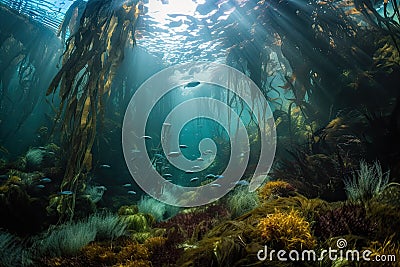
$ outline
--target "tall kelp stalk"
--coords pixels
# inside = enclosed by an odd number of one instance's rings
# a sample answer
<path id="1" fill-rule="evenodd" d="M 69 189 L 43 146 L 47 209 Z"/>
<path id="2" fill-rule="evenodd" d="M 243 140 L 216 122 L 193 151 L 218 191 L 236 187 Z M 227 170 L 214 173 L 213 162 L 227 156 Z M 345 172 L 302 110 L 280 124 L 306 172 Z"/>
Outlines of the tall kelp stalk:
<path id="1" fill-rule="evenodd" d="M 139 2 L 132 0 L 119 1 L 91 0 L 87 4 L 80 20 L 80 25 L 76 32 L 71 35 L 67 41 L 63 59 L 63 65 L 49 86 L 47 95 L 55 93 L 59 87 L 59 95 L 61 99 L 61 103 L 59 116 L 63 116 L 61 129 L 63 134 L 62 140 L 66 159 L 66 168 L 60 190 L 70 192 L 56 196 L 54 200 L 57 204 L 57 210 L 60 215 L 60 220 L 73 219 L 76 195 L 85 185 L 85 180 L 87 173 L 92 167 L 92 148 L 96 134 L 96 126 L 110 92 L 111 85 L 117 69 L 124 57 L 124 51 L 126 44 L 134 45 L 134 33 L 139 13 Z"/>
<path id="2" fill-rule="evenodd" d="M 38 23 L 3 6 L 0 6 L 0 15 L 1 19 L 0 34 L 0 127 L 0 140 L 4 144 L 17 132 L 30 116 L 37 105 L 44 97 L 41 88 L 46 88 L 51 80 L 55 72 L 50 66 L 55 65 L 55 63 L 61 53 L 62 45 L 50 30 Z"/>

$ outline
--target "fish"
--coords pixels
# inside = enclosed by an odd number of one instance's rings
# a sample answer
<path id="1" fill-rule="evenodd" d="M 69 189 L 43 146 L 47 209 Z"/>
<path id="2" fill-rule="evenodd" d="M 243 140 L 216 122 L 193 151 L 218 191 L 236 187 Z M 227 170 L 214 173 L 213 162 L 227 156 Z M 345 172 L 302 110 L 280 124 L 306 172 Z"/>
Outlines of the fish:
<path id="1" fill-rule="evenodd" d="M 204 159 L 200 157 L 195 160 L 199 161 L 204 161 Z"/>
<path id="2" fill-rule="evenodd" d="M 171 157 L 177 157 L 181 155 L 181 153 L 179 152 L 172 152 L 168 153 L 168 156 Z"/>
<path id="3" fill-rule="evenodd" d="M 213 151 L 211 150 L 207 150 L 205 151 L 201 154 L 206 155 L 213 154 Z"/>
<path id="4" fill-rule="evenodd" d="M 191 82 L 190 82 L 185 85 L 184 88 L 193 88 L 201 84 L 199 83 L 201 82 L 195 81 Z"/>
<path id="5" fill-rule="evenodd" d="M 51 151 L 48 151 L 50 152 L 46 152 L 51 155 L 55 155 L 55 153 Z"/>
<path id="6" fill-rule="evenodd" d="M 183 144 L 179 145 L 180 148 L 188 148 L 188 146 Z"/>
<path id="7" fill-rule="evenodd" d="M 197 177 L 193 177 L 195 178 L 191 178 L 190 181 L 190 182 L 194 182 L 199 180 L 199 178 Z"/>
<path id="8" fill-rule="evenodd" d="M 187 170 L 184 172 L 190 174 L 193 173 L 195 172 L 192 170 Z"/>
<path id="9" fill-rule="evenodd" d="M 141 137 L 144 139 L 149 140 L 153 139 L 151 138 L 153 137 L 146 135 L 145 135 Z"/>
<path id="10" fill-rule="evenodd" d="M 197 165 L 196 165 L 192 167 L 193 170 L 200 169 L 201 169 L 201 167 Z"/>
<path id="11" fill-rule="evenodd" d="M 161 154 L 157 153 L 153 155 L 156 157 L 163 158 L 165 157 Z"/>
<path id="12" fill-rule="evenodd" d="M 131 153 L 140 153 L 141 151 L 137 149 L 133 149 L 132 148 Z"/>
<path id="13" fill-rule="evenodd" d="M 127 183 L 122 186 L 124 187 L 131 187 L 132 185 L 133 184 Z"/>
<path id="14" fill-rule="evenodd" d="M 209 185 L 212 187 L 221 187 L 221 185 L 217 183 L 214 183 Z"/>
<path id="15" fill-rule="evenodd" d="M 40 184 L 36 186 L 37 188 L 41 189 L 45 188 L 45 186 L 41 184 Z"/>
<path id="16" fill-rule="evenodd" d="M 246 186 L 248 186 L 250 183 L 248 181 L 244 180 L 240 180 L 238 181 L 237 181 L 231 184 L 239 185 Z"/>
<path id="17" fill-rule="evenodd" d="M 225 177 L 222 175 L 215 175 L 214 177 L 217 179 L 221 179 Z"/>
<path id="18" fill-rule="evenodd" d="M 103 164 L 99 166 L 100 168 L 105 169 L 111 168 L 111 166 L 106 164 Z"/>
<path id="19" fill-rule="evenodd" d="M 208 174 L 208 176 L 207 174 L 205 178 L 210 179 L 211 178 L 215 178 L 215 175 L 212 174 Z"/>
<path id="20" fill-rule="evenodd" d="M 75 194 L 73 192 L 68 190 L 65 190 L 58 193 L 61 195 L 70 195 Z"/>
<path id="21" fill-rule="evenodd" d="M 136 192 L 132 190 L 128 191 L 127 193 L 132 195 L 136 195 Z"/>
<path id="22" fill-rule="evenodd" d="M 172 177 L 172 174 L 167 173 L 167 174 L 162 175 L 165 177 Z"/>
<path id="23" fill-rule="evenodd" d="M 53 181 L 49 178 L 46 177 L 41 179 L 40 178 L 40 182 L 47 183 L 49 183 Z"/>
<path id="24" fill-rule="evenodd" d="M 168 127 L 173 126 L 169 123 L 164 122 L 163 125 L 163 126 Z"/>

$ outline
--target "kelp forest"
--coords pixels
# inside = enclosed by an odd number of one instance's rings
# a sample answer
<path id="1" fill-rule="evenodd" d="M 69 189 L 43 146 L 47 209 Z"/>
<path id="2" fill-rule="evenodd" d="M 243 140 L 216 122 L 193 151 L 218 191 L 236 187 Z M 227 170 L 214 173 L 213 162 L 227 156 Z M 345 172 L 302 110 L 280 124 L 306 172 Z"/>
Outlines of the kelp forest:
<path id="1" fill-rule="evenodd" d="M 400 266 L 400 13 L 398 0 L 220 0 L 180 0 L 120 0 L 24 1 L 0 1 L 0 266 L 333 266 Z M 247 190 L 258 161 L 262 130 L 249 135 L 251 152 L 245 173 L 226 196 L 204 206 L 187 208 L 168 205 L 149 196 L 139 187 L 127 169 L 122 148 L 122 125 L 129 101 L 142 83 L 159 71 L 175 64 L 194 61 L 223 63 L 247 75 L 259 88 L 271 107 L 276 131 L 276 152 L 272 166 L 262 186 L 253 192 Z M 217 189 L 231 152 L 222 130 L 204 122 L 197 122 L 178 152 L 162 153 L 159 132 L 144 136 L 153 167 L 168 181 L 199 186 L 210 183 Z M 168 162 L 171 157 L 191 155 L 201 165 L 210 155 L 198 152 L 197 134 L 210 133 L 219 149 L 208 170 L 179 172 Z M 205 85 L 193 81 L 167 97 L 166 103 L 158 106 L 149 128 L 163 119 L 161 113 L 175 105 L 178 98 L 188 97 L 190 90 L 202 91 Z M 359 258 L 344 256 L 333 258 L 320 252 L 328 248 L 360 251 Z M 249 111 L 238 96 L 228 94 L 225 104 L 240 110 L 239 116 Z M 186 1 L 193 5 L 193 15 L 167 11 Z M 304 250 L 315 251 L 315 259 L 298 259 Z M 275 253 L 280 250 L 287 251 L 284 262 Z M 368 251 L 370 260 L 361 257 L 362 251 Z M 250 113 L 248 128 L 256 123 Z"/>

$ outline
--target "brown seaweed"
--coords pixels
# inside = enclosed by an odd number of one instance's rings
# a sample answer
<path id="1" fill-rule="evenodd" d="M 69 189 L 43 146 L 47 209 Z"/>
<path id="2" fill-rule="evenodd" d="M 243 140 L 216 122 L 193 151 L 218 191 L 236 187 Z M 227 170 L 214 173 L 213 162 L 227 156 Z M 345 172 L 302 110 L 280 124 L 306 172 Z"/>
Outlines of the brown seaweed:
<path id="1" fill-rule="evenodd" d="M 63 60 L 63 65 L 52 81 L 47 91 L 47 95 L 55 93 L 59 87 L 59 95 L 61 102 L 59 116 L 63 116 L 62 128 L 66 162 L 66 170 L 60 191 L 67 190 L 77 193 L 82 187 L 85 182 L 86 173 L 92 168 L 92 155 L 91 150 L 95 140 L 96 130 L 99 115 L 102 112 L 110 92 L 110 88 L 117 68 L 123 59 L 125 46 L 129 43 L 133 43 L 134 33 L 139 11 L 139 5 L 137 1 L 127 0 L 122 2 L 114 1 L 97 0 L 88 2 L 81 18 L 78 30 L 67 40 Z M 59 215 L 72 217 L 75 203 L 75 195 L 71 196 L 62 196 L 58 207 Z"/>

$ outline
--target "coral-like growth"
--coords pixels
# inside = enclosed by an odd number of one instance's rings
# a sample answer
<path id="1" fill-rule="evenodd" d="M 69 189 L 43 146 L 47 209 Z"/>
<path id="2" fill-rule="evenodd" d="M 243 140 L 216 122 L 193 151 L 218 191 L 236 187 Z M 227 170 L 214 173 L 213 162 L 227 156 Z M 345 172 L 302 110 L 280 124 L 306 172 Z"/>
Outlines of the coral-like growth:
<path id="1" fill-rule="evenodd" d="M 284 181 L 272 181 L 268 182 L 259 189 L 258 194 L 261 199 L 266 200 L 273 199 L 279 197 L 286 197 L 292 194 L 295 190 L 293 186 L 288 183 Z"/>
<path id="2" fill-rule="evenodd" d="M 367 236 L 376 230 L 376 224 L 367 218 L 366 211 L 363 205 L 343 205 L 343 206 L 336 208 L 325 213 L 320 215 L 316 220 L 315 229 L 315 234 L 324 238 L 334 237 L 347 235 L 349 234 L 354 235 Z"/>
<path id="3" fill-rule="evenodd" d="M 248 188 L 246 187 L 240 187 L 236 189 L 228 196 L 227 202 L 228 208 L 231 213 L 233 217 L 237 217 L 255 208 L 259 205 L 259 200 L 258 196 L 256 192 L 249 192 Z"/>
<path id="4" fill-rule="evenodd" d="M 223 219 L 228 217 L 229 214 L 226 208 L 220 205 L 213 205 L 201 210 L 196 210 L 189 212 L 185 213 L 183 212 L 168 220 L 167 221 L 156 224 L 156 227 L 164 228 L 168 229 L 174 227 L 179 227 L 183 232 L 186 238 L 190 238 L 199 239 L 210 229 Z"/>
<path id="5" fill-rule="evenodd" d="M 263 238 L 268 242 L 272 243 L 274 248 L 299 249 L 312 248 L 316 245 L 316 241 L 311 232 L 310 225 L 305 219 L 300 216 L 299 212 L 293 210 L 288 213 L 278 212 L 269 215 L 265 218 L 260 220 L 259 225 L 258 223 L 257 228 Z"/>
<path id="6" fill-rule="evenodd" d="M 69 223 L 56 227 L 51 228 L 48 233 L 46 233 L 35 241 L 33 247 L 36 248 L 38 255 L 56 256 L 77 255 L 81 249 L 94 240 L 112 240 L 124 235 L 127 226 L 119 217 L 112 214 L 106 214 L 102 215 L 96 214 L 86 220 L 75 223 Z"/>
<path id="7" fill-rule="evenodd" d="M 149 260 L 150 256 L 150 253 L 148 249 L 145 245 L 139 244 L 128 239 L 121 238 L 123 239 L 117 239 L 115 243 L 111 244 L 108 242 L 95 242 L 88 245 L 82 249 L 83 261 L 89 266 L 152 266 Z"/>
<path id="8" fill-rule="evenodd" d="M 128 225 L 128 229 L 131 230 L 138 232 L 144 232 L 149 230 L 151 225 L 155 222 L 152 216 L 147 214 L 138 213 L 136 214 L 122 216 L 124 222 Z"/>
<path id="9" fill-rule="evenodd" d="M 118 215 L 132 215 L 138 213 L 138 207 L 135 205 L 130 205 L 132 206 L 123 205 L 125 206 L 121 206 L 118 211 Z"/>
<path id="10" fill-rule="evenodd" d="M 26 248 L 23 246 L 21 241 L 16 237 L 8 233 L 0 231 L 0 266 L 6 267 L 23 266 L 29 266 L 31 262 L 30 256 Z"/>
<path id="11" fill-rule="evenodd" d="M 360 169 L 357 174 L 353 174 L 353 178 L 351 179 L 344 180 L 346 193 L 350 201 L 361 203 L 368 201 L 372 198 L 377 196 L 387 187 L 389 179 L 389 172 L 384 174 L 380 165 L 377 161 L 373 165 L 369 165 L 364 161 L 360 161 Z"/>
<path id="12" fill-rule="evenodd" d="M 179 210 L 180 209 L 174 206 L 168 205 L 153 198 L 149 197 L 142 197 L 138 204 L 138 208 L 139 212 L 144 213 L 151 214 L 157 222 L 162 221 L 175 215 Z"/>

